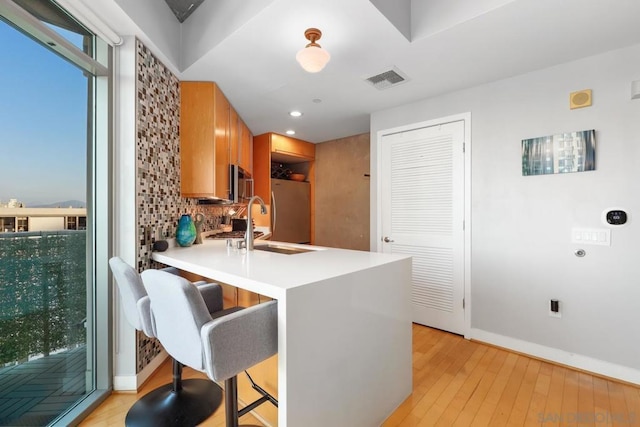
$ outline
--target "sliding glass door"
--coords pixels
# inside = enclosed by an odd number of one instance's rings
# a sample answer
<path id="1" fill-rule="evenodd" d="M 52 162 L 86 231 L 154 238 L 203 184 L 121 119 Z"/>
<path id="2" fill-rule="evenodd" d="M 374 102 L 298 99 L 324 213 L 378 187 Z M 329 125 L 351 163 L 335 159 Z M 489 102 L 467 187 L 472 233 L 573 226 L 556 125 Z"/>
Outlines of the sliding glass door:
<path id="1" fill-rule="evenodd" d="M 96 391 L 109 389 L 108 373 L 97 363 L 99 355 L 98 343 L 108 339 L 106 316 L 98 317 L 97 295 L 105 291 L 106 279 L 100 278 L 96 262 L 98 249 L 108 244 L 97 241 L 109 226 L 104 217 L 96 214 L 99 200 L 109 198 L 104 193 L 109 189 L 99 182 L 97 171 L 108 168 L 108 159 L 97 159 L 96 154 L 109 139 L 95 134 L 100 121 L 108 121 L 97 114 L 108 101 L 99 87 L 108 83 L 108 69 L 95 59 L 100 48 L 98 39 L 52 1 L 17 1 L 0 4 L 0 37 L 3 41 L 3 50 L 0 54 L 0 150 L 0 340 L 0 425 L 19 425 L 42 426 L 54 423 L 74 408 L 80 408 L 88 397 L 96 398 Z M 109 306 L 108 299 L 100 303 Z"/>

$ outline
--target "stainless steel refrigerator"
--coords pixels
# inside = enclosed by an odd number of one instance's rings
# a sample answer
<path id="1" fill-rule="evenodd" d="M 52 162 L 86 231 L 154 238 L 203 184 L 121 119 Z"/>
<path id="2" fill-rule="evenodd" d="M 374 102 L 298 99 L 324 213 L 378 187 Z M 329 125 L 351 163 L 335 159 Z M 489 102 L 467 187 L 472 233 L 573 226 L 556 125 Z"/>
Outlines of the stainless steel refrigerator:
<path id="1" fill-rule="evenodd" d="M 272 233 L 271 240 L 278 241 L 296 243 L 309 243 L 311 239 L 310 227 L 311 217 L 310 194 L 310 183 L 277 179 L 271 179 L 272 198 L 271 205 L 272 203 L 271 215 Z"/>

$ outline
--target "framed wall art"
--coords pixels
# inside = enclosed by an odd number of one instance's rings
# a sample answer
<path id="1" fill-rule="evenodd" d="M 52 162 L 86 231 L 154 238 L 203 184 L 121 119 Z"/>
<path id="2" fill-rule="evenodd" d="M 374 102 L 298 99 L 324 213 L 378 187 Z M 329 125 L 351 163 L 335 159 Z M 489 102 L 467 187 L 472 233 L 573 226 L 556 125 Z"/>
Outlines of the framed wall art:
<path id="1" fill-rule="evenodd" d="M 522 176 L 579 172 L 595 170 L 595 130 L 584 130 L 522 140 Z"/>

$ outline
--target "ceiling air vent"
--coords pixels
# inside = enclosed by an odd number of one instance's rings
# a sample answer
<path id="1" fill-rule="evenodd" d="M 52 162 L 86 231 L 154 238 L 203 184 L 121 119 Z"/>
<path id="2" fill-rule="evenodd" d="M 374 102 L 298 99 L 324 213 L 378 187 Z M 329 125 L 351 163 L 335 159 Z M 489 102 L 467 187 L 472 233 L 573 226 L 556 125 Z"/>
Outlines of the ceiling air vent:
<path id="1" fill-rule="evenodd" d="M 386 89 L 390 87 L 399 85 L 408 81 L 408 77 L 398 69 L 396 67 L 392 67 L 392 68 L 370 77 L 366 78 L 365 81 L 374 87 L 380 90 Z"/>

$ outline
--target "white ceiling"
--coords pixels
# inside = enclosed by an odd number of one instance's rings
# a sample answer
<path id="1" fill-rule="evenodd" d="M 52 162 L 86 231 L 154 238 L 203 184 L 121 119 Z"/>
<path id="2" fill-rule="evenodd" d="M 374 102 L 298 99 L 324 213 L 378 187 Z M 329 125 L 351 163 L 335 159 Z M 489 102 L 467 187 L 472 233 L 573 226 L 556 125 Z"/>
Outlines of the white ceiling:
<path id="1" fill-rule="evenodd" d="M 237 0 L 205 0 L 192 15 L 180 25 L 164 2 L 153 0 L 103 0 L 99 2 L 83 1 L 120 34 L 139 36 L 183 80 L 215 80 L 255 135 L 270 131 L 281 133 L 294 128 L 297 137 L 313 142 L 325 141 L 369 131 L 369 115 L 373 112 L 524 73 L 607 51 L 640 43 L 640 0 L 244 0 L 240 7 Z M 308 27 L 317 27 L 324 33 L 319 43 L 331 53 L 331 62 L 318 74 L 305 73 L 295 61 L 295 53 L 307 43 L 303 33 Z M 406 83 L 380 91 L 365 83 L 364 79 L 387 69 L 394 65 L 410 78 Z M 289 117 L 287 113 L 295 108 L 305 113 L 299 120 Z"/>

